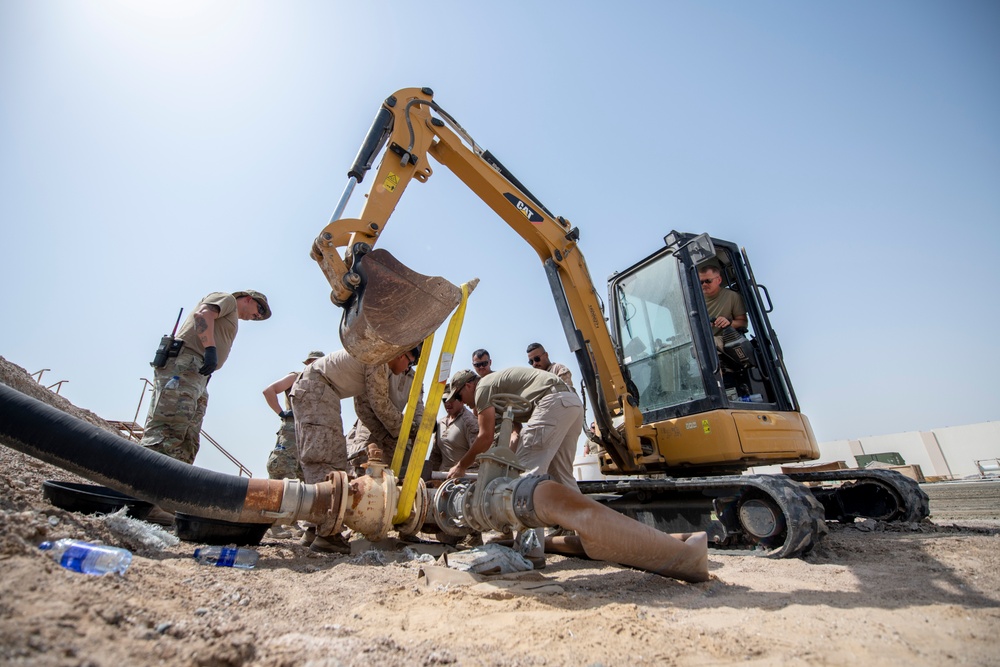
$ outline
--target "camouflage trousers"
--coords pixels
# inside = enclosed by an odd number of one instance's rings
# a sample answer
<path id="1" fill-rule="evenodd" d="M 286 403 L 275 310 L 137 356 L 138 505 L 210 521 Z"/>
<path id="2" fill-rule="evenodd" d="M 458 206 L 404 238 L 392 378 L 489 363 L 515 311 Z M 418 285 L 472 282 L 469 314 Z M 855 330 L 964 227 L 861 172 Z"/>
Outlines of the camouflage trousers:
<path id="1" fill-rule="evenodd" d="M 203 358 L 195 353 L 183 350 L 176 358 L 169 359 L 164 367 L 154 369 L 154 389 L 144 430 L 144 434 L 140 444 L 149 449 L 189 464 L 193 463 L 200 447 L 200 434 L 209 396 L 207 390 L 208 377 L 199 374 L 198 369 L 203 365 Z M 167 384 L 176 377 L 176 387 L 167 388 Z"/>
<path id="2" fill-rule="evenodd" d="M 296 444 L 295 424 L 292 418 L 282 419 L 282 424 L 277 433 L 277 441 L 267 460 L 267 470 L 270 479 L 303 479 L 303 474 L 298 459 L 298 452 Z"/>
<path id="3" fill-rule="evenodd" d="M 341 397 L 336 393 L 331 385 L 319 379 L 308 379 L 304 377 L 295 383 L 291 401 L 294 417 L 299 462 L 305 483 L 313 484 L 324 481 L 329 472 L 347 470 L 347 444 L 343 429 L 341 410 Z"/>

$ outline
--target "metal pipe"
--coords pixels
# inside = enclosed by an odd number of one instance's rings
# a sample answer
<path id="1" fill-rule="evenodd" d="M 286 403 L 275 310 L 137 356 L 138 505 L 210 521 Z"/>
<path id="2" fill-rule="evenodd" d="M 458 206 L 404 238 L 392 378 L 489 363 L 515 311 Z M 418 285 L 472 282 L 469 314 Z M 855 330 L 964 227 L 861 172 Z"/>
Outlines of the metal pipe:
<path id="1" fill-rule="evenodd" d="M 455 536 L 467 534 L 471 530 L 496 530 L 502 532 L 557 525 L 576 532 L 579 537 L 579 546 L 591 559 L 611 561 L 686 581 L 698 582 L 708 580 L 707 535 L 703 532 L 675 537 L 640 523 L 544 476 L 501 478 L 484 481 L 481 472 L 480 481 L 449 480 L 436 491 L 431 515 L 443 532 Z"/>
<path id="2" fill-rule="evenodd" d="M 648 526 L 616 512 L 585 496 L 553 481 L 543 481 L 537 485 L 533 497 L 536 517 L 546 526 L 557 526 L 576 531 L 581 546 L 589 558 L 620 563 L 670 577 L 692 582 L 708 581 L 707 536 L 705 532 L 694 533 L 682 540 Z"/>
<path id="3" fill-rule="evenodd" d="M 318 534 L 331 534 L 346 525 L 372 539 L 382 539 L 391 527 L 399 492 L 393 473 L 378 465 L 363 477 L 348 482 L 346 473 L 338 472 L 320 484 L 305 484 L 295 480 L 246 479 L 197 468 L 149 450 L 0 384 L 0 435 L 7 446 L 127 494 L 171 510 L 235 522 L 267 523 L 303 520 L 316 523 Z M 448 489 L 450 502 L 436 504 L 432 513 L 421 505 L 403 530 L 411 530 L 425 513 L 434 515 L 437 524 L 480 529 L 529 528 L 557 525 L 576 531 L 586 555 L 594 559 L 612 561 L 687 581 L 707 581 L 707 535 L 697 532 L 683 541 L 639 523 L 543 476 L 499 477 L 490 480 L 441 486 L 437 498 Z M 416 494 L 422 505 L 424 492 Z"/>

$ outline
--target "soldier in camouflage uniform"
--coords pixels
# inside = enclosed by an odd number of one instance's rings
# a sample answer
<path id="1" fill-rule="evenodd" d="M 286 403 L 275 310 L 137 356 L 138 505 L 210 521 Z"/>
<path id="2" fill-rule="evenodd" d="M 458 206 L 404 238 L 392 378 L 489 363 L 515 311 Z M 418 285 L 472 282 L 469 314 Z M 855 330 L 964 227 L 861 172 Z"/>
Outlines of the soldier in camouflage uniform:
<path id="1" fill-rule="evenodd" d="M 389 375 L 402 375 L 415 363 L 417 350 L 407 351 L 385 364 L 369 366 L 352 357 L 344 349 L 322 357 L 305 368 L 298 380 L 294 382 L 290 394 L 295 420 L 296 439 L 300 465 L 305 483 L 313 484 L 324 481 L 332 471 L 348 471 L 348 453 L 341 412 L 341 400 L 365 394 L 372 406 L 388 414 L 390 408 L 401 419 L 389 396 Z M 350 547 L 343 535 L 317 535 L 315 527 L 310 527 L 302 539 L 313 551 L 350 553 Z"/>
<path id="2" fill-rule="evenodd" d="M 409 367 L 401 374 L 390 374 L 385 367 L 367 366 L 366 373 L 372 373 L 371 383 L 379 389 L 354 397 L 354 407 L 357 418 L 349 444 L 349 455 L 356 468 L 368 460 L 378 461 L 388 465 L 392 463 L 405 410 L 414 378 L 413 371 Z M 422 387 L 410 429 L 408 451 L 421 420 L 424 410 Z M 420 346 L 412 351 L 415 361 L 419 356 Z M 380 388 L 384 382 L 386 386 L 385 394 Z M 400 471 L 401 476 L 405 474 L 405 464 Z"/>
<path id="3" fill-rule="evenodd" d="M 291 388 L 300 375 L 302 371 L 293 371 L 267 387 L 262 392 L 269 406 L 281 418 L 281 425 L 277 433 L 277 441 L 267 460 L 267 470 L 270 479 L 304 479 L 299 464 L 295 436 L 294 417 L 289 396 Z M 325 355 L 322 351 L 311 351 L 303 362 L 307 366 Z M 284 393 L 285 408 L 281 407 L 278 397 L 279 393 Z"/>
<path id="4" fill-rule="evenodd" d="M 168 358 L 163 368 L 154 368 L 154 394 L 150 404 L 141 445 L 155 451 L 189 464 L 193 463 L 200 447 L 200 432 L 208 401 L 207 384 L 212 373 L 222 368 L 230 352 L 237 333 L 239 320 L 267 320 L 271 314 L 266 296 L 253 290 L 231 293 L 213 292 L 203 298 L 183 323 L 176 337 L 184 342 L 183 348 L 176 357 Z"/>

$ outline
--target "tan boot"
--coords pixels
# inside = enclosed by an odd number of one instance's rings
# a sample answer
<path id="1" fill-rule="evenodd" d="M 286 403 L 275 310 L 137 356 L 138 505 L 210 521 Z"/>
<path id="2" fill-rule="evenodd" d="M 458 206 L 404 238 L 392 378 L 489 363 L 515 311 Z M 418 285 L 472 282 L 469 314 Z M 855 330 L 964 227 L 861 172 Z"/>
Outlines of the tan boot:
<path id="1" fill-rule="evenodd" d="M 525 559 L 531 563 L 534 570 L 540 570 L 546 568 L 546 559 L 544 555 L 540 556 L 525 556 Z"/>
<path id="2" fill-rule="evenodd" d="M 309 546 L 313 543 L 316 538 L 316 531 L 315 527 L 308 527 L 305 531 L 300 539 L 300 544 L 303 546 Z"/>
<path id="3" fill-rule="evenodd" d="M 311 551 L 322 553 L 337 553 L 347 555 L 351 555 L 351 545 L 342 534 L 336 533 L 329 536 L 316 536 L 314 540 L 309 547 Z"/>
<path id="4" fill-rule="evenodd" d="M 269 533 L 272 538 L 279 539 L 284 539 L 292 537 L 292 533 L 283 526 L 275 524 L 269 529 Z"/>

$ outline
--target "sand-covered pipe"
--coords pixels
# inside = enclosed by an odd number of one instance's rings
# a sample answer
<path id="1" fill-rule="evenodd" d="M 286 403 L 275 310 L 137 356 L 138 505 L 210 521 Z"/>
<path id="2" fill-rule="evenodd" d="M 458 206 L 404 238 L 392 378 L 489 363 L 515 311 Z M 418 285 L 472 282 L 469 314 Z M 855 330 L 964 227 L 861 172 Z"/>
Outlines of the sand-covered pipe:
<path id="1" fill-rule="evenodd" d="M 195 467 L 154 452 L 72 416 L 0 383 L 0 436 L 9 447 L 108 487 L 173 511 L 180 511 L 201 517 L 248 523 L 270 523 L 280 518 L 283 522 L 301 519 L 317 523 L 332 522 L 343 516 L 342 500 L 346 498 L 346 480 L 310 485 L 291 480 L 248 479 Z"/>
<path id="2" fill-rule="evenodd" d="M 558 526 L 575 531 L 587 556 L 593 559 L 615 562 L 686 581 L 699 582 L 708 580 L 707 536 L 704 532 L 694 533 L 684 541 L 645 525 L 610 509 L 576 491 L 552 481 L 538 482 L 533 495 L 534 513 L 543 526 Z"/>

